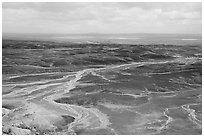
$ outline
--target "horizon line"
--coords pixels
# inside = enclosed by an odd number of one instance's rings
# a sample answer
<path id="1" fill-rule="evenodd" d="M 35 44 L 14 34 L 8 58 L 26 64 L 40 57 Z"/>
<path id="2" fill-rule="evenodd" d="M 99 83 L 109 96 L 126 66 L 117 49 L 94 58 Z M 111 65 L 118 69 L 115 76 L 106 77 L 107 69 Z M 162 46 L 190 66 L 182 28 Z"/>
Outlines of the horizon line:
<path id="1" fill-rule="evenodd" d="M 113 35 L 128 34 L 179 34 L 183 35 L 181 34 L 188 35 L 202 35 L 202 33 L 154 33 L 156 32 L 152 33 L 143 32 L 133 33 L 99 33 L 95 32 L 85 33 L 28 33 L 30 32 L 26 33 L 12 33 L 14 32 L 10 33 L 10 32 L 8 33 L 2 32 L 2 37 L 4 33 L 5 34 L 16 34 L 20 35 L 25 34 L 31 34 L 35 35 L 36 34 L 47 35 L 45 34 L 50 35 L 80 35 L 85 34 L 83 35 L 89 34 L 104 35 L 102 34 L 109 35 Z"/>

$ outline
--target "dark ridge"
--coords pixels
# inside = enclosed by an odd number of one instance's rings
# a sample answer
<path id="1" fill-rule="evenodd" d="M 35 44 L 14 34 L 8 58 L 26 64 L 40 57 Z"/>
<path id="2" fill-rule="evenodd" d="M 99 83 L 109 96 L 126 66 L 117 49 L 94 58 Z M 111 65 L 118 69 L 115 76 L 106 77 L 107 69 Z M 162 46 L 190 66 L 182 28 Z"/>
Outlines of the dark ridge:
<path id="1" fill-rule="evenodd" d="M 144 54 L 146 55 L 141 55 L 141 57 L 149 59 L 174 59 L 172 58 L 174 57 L 165 55 L 157 54 Z"/>
<path id="2" fill-rule="evenodd" d="M 11 110 L 16 108 L 16 107 L 12 105 L 6 104 L 7 105 L 2 105 L 2 108 L 5 108 Z"/>
<path id="3" fill-rule="evenodd" d="M 90 94 L 86 95 L 82 94 L 83 95 L 77 95 L 69 97 L 63 97 L 59 99 L 55 100 L 55 102 L 60 103 L 69 104 L 73 104 L 81 106 L 89 107 L 92 106 L 96 106 L 101 102 L 107 102 L 115 104 L 129 105 L 132 106 L 139 105 L 148 102 L 148 98 L 146 97 L 138 97 L 137 99 L 132 96 L 120 94 L 115 94 L 110 92 L 106 93 L 107 92 L 102 92 L 100 93 Z"/>
<path id="4" fill-rule="evenodd" d="M 74 122 L 75 118 L 71 116 L 66 115 L 62 115 L 62 117 L 63 117 L 65 121 L 65 125 L 69 124 L 70 123 Z"/>

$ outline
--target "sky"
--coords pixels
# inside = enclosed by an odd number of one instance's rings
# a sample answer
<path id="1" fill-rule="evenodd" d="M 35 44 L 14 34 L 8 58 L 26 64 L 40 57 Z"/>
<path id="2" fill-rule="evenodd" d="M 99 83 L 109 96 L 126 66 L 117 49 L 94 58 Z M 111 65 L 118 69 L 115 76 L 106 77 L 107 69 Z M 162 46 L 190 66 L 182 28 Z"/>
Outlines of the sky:
<path id="1" fill-rule="evenodd" d="M 135 2 L 106 2 L 102 3 L 96 2 L 97 3 L 85 2 L 86 3 L 78 2 L 68 2 L 64 3 L 60 2 L 49 2 L 45 3 L 40 2 L 36 3 L 27 2 L 3 2 L 2 7 L 2 29 L 3 33 L 56 33 L 69 34 L 80 33 L 112 33 L 116 34 L 127 33 L 173 33 L 196 34 L 202 34 L 202 3 L 194 2 L 196 3 L 187 3 L 189 2 L 181 3 L 176 2 L 169 3 L 165 2 L 165 3 L 158 2 L 154 3 L 147 2 L 143 3 Z"/>

